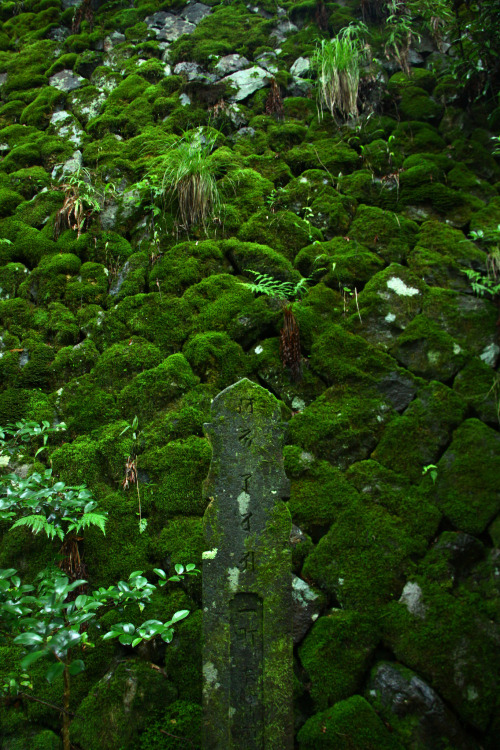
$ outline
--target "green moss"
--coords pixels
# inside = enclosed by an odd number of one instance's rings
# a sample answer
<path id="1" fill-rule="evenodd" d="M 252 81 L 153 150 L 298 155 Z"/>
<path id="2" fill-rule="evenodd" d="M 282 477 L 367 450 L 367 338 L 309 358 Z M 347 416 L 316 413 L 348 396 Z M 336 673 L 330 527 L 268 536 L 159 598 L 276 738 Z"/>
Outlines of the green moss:
<path id="1" fill-rule="evenodd" d="M 348 390 L 340 384 L 327 390 L 309 406 L 293 418 L 289 428 L 290 442 L 298 444 L 318 457 L 329 461 L 340 468 L 345 468 L 356 460 L 367 458 L 378 442 L 384 425 L 393 418 L 394 414 L 387 404 L 374 388 L 370 387 L 366 379 L 362 386 L 358 385 L 356 390 Z"/>
<path id="2" fill-rule="evenodd" d="M 338 703 L 332 708 L 316 714 L 305 722 L 297 737 L 299 750 L 316 750 L 320 748 L 330 748 L 334 747 L 338 750 L 402 750 L 402 746 L 384 725 L 371 706 L 361 696 L 355 695 Z"/>
<path id="3" fill-rule="evenodd" d="M 58 255 L 44 256 L 21 287 L 20 292 L 29 296 L 39 303 L 46 303 L 52 300 L 63 300 L 65 295 L 68 279 L 79 273 L 81 266 L 81 260 L 71 253 L 63 253 Z"/>
<path id="4" fill-rule="evenodd" d="M 73 378 L 77 378 L 91 371 L 100 356 L 94 344 L 90 339 L 86 339 L 80 343 L 73 346 L 65 346 L 57 352 L 51 365 L 51 371 L 53 376 L 57 383 L 63 385 Z"/>
<path id="5" fill-rule="evenodd" d="M 498 424 L 499 414 L 499 404 L 497 380 L 496 375 L 489 366 L 478 358 L 472 358 L 457 375 L 453 383 L 453 388 L 473 410 L 473 415 L 494 427 Z"/>
<path id="6" fill-rule="evenodd" d="M 16 335 L 22 337 L 31 326 L 33 319 L 33 308 L 30 302 L 17 298 L 15 299 L 9 299 L 0 301 L 0 323 L 8 330 L 11 335 Z"/>
<path id="7" fill-rule="evenodd" d="M 201 569 L 202 561 L 202 554 L 204 547 L 203 523 L 201 517 L 189 517 L 181 516 L 176 518 L 170 518 L 155 540 L 151 544 L 151 551 L 156 559 L 162 560 L 166 568 L 170 570 L 174 570 L 174 565 L 179 563 L 185 565 L 193 563 Z M 201 584 L 201 578 L 197 582 Z"/>
<path id="8" fill-rule="evenodd" d="M 22 282 L 25 280 L 28 270 L 22 263 L 8 263 L 5 265 L 0 267 L 0 288 L 2 297 L 15 297 L 17 290 Z"/>
<path id="9" fill-rule="evenodd" d="M 79 278 L 68 280 L 65 296 L 66 303 L 70 309 L 75 310 L 85 304 L 98 304 L 102 305 L 106 300 L 108 289 L 108 275 L 103 265 L 98 263 L 86 262 L 80 268 Z"/>
<path id="10" fill-rule="evenodd" d="M 181 353 L 171 355 L 156 367 L 144 371 L 136 376 L 130 385 L 125 386 L 118 395 L 118 404 L 124 416 L 128 417 L 133 413 L 137 415 L 141 421 L 148 421 L 160 409 L 165 408 L 168 404 L 198 383 L 198 378 L 194 375 L 188 362 Z"/>
<path id="11" fill-rule="evenodd" d="M 448 593 L 438 584 L 428 582 L 417 576 L 411 582 L 420 588 L 419 603 L 419 613 L 413 612 L 403 602 L 390 604 L 382 624 L 385 632 L 384 639 L 394 652 L 397 659 L 416 671 L 451 705 L 461 718 L 479 729 L 485 730 L 495 704 L 496 694 L 495 685 L 498 666 L 498 654 L 491 622 L 477 611 L 477 606 L 468 604 L 463 598 L 458 599 Z M 462 658 L 457 669 L 456 656 L 459 652 Z"/>
<path id="12" fill-rule="evenodd" d="M 497 479 L 500 468 L 500 438 L 497 432 L 476 419 L 468 419 L 454 433 L 452 443 L 438 462 L 438 473 L 435 486 L 437 505 L 452 523 L 454 527 L 471 534 L 480 534 L 500 511 L 500 504 L 497 488 Z"/>
<path id="13" fill-rule="evenodd" d="M 257 212 L 243 225 L 238 233 L 238 239 L 248 242 L 255 242 L 268 246 L 281 253 L 291 261 L 299 250 L 314 241 L 323 239 L 321 232 L 309 222 L 303 219 L 290 211 L 282 211 L 272 214 L 268 209 L 262 209 Z"/>
<path id="14" fill-rule="evenodd" d="M 174 702 L 167 708 L 161 721 L 147 728 L 141 736 L 140 750 L 182 750 L 187 744 L 195 750 L 200 750 L 201 744 L 202 709 L 200 705 L 180 700 Z M 175 736 L 170 730 L 175 726 Z"/>
<path id="15" fill-rule="evenodd" d="M 415 242 L 415 236 L 418 230 L 417 224 L 393 213 L 371 206 L 359 205 L 354 220 L 349 231 L 349 236 L 358 241 L 381 256 L 385 261 L 399 262 L 406 257 L 408 250 Z"/>
<path id="16" fill-rule="evenodd" d="M 46 129 L 50 123 L 51 116 L 57 108 L 61 109 L 65 103 L 66 95 L 54 87 L 44 87 L 34 101 L 26 106 L 21 115 L 20 119 L 20 123 L 30 125 L 42 130 Z"/>
<path id="17" fill-rule="evenodd" d="M 295 258 L 294 264 L 300 271 L 303 276 L 308 277 L 314 274 L 315 278 L 323 273 L 321 277 L 323 283 L 332 288 L 340 291 L 346 287 L 359 289 L 374 275 L 383 267 L 383 260 L 355 240 L 344 237 L 337 237 L 327 242 L 313 244 L 302 249 Z"/>
<path id="18" fill-rule="evenodd" d="M 306 169 L 317 169 L 322 167 L 336 177 L 341 173 L 347 174 L 355 169 L 359 162 L 359 155 L 352 149 L 342 142 L 334 142 L 330 139 L 322 139 L 311 143 L 306 143 L 292 148 L 283 156 L 295 175 L 301 174 Z"/>
<path id="19" fill-rule="evenodd" d="M 388 425 L 372 457 L 380 463 L 403 474 L 417 484 L 420 480 L 424 467 L 437 461 L 443 449 L 448 445 L 452 430 L 459 426 L 465 415 L 466 403 L 455 392 L 438 382 L 433 382 L 419 391 L 416 398 L 401 416 Z"/>
<path id="20" fill-rule="evenodd" d="M 0 218 L 3 217 L 12 215 L 16 207 L 24 201 L 23 196 L 16 192 L 7 188 L 0 188 Z"/>
<path id="21" fill-rule="evenodd" d="M 339 514 L 336 521 L 305 560 L 302 573 L 305 578 L 334 597 L 341 607 L 348 610 L 354 609 L 369 612 L 400 595 L 407 574 L 412 568 L 412 555 L 422 554 L 426 547 L 426 539 L 419 535 L 411 535 L 403 519 L 390 514 L 374 501 L 368 505 L 363 498 L 352 503 Z M 371 575 L 366 575 L 368 569 Z"/>
<path id="22" fill-rule="evenodd" d="M 467 355 L 452 337 L 430 318 L 422 314 L 415 317 L 399 337 L 393 347 L 392 352 L 398 361 L 418 376 L 439 380 L 446 382 L 458 372 L 466 361 Z"/>
<path id="23" fill-rule="evenodd" d="M 71 736 L 73 742 L 77 742 L 85 750 L 92 750 L 98 742 L 102 750 L 113 750 L 119 747 L 123 750 L 131 750 L 137 746 L 138 734 L 145 729 L 149 721 L 158 718 L 166 702 L 172 702 L 177 695 L 171 683 L 166 682 L 162 674 L 141 661 L 127 660 L 113 667 L 103 680 L 96 684 L 91 692 L 82 702 L 71 724 Z"/>
<path id="24" fill-rule="evenodd" d="M 458 342 L 460 346 L 479 355 L 491 365 L 494 361 L 494 333 L 496 322 L 496 310 L 489 300 L 483 300 L 467 295 L 463 295 L 448 289 L 432 289 L 426 296 L 423 307 L 423 312 Z"/>
<path id="25" fill-rule="evenodd" d="M 204 278 L 225 270 L 224 256 L 220 248 L 220 243 L 210 240 L 206 240 L 199 242 L 191 241 L 177 244 L 167 250 L 153 267 L 150 272 L 149 277 L 150 288 L 158 288 L 163 296 L 173 294 L 180 296 L 190 286 L 199 282 Z"/>
<path id="26" fill-rule="evenodd" d="M 416 68 L 411 71 L 411 76 L 401 71 L 393 74 L 389 80 L 387 85 L 388 91 L 392 94 L 401 94 L 410 89 L 410 90 L 416 86 L 421 88 L 430 93 L 433 89 L 435 84 L 435 74 L 428 70 L 423 68 Z"/>
<path id="27" fill-rule="evenodd" d="M 206 477 L 211 456 L 210 445 L 206 439 L 192 436 L 184 440 L 175 440 L 160 448 L 152 448 L 141 455 L 140 460 L 143 469 L 149 476 L 154 486 L 152 501 L 155 512 L 155 522 L 159 523 L 178 515 L 202 515 L 205 505 L 201 491 L 201 485 Z"/>
<path id="28" fill-rule="evenodd" d="M 67 423 L 70 434 L 80 434 L 89 432 L 102 425 L 119 418 L 119 412 L 113 396 L 98 388 L 88 374 L 83 376 L 75 377 L 64 385 L 55 396 L 55 404 L 59 411 L 63 420 Z"/>
<path id="29" fill-rule="evenodd" d="M 206 382 L 220 390 L 225 388 L 248 374 L 248 365 L 243 349 L 224 332 L 207 332 L 196 335 L 188 340 L 183 349 L 183 353 L 196 374 L 201 378 L 202 382 Z"/>
<path id="30" fill-rule="evenodd" d="M 333 523 L 341 510 L 356 500 L 358 496 L 355 490 L 346 480 L 343 473 L 326 461 L 313 462 L 303 476 L 294 480 L 291 485 L 291 492 L 289 506 L 293 521 L 303 530 L 310 532 L 315 531 L 319 528 L 327 528 L 329 524 Z M 295 445 L 289 447 L 299 450 Z"/>
<path id="31" fill-rule="evenodd" d="M 52 239 L 52 232 L 46 230 L 52 227 L 52 221 L 49 217 L 62 207 L 64 196 L 62 191 L 49 189 L 47 192 L 40 192 L 32 199 L 18 206 L 14 214 L 15 219 L 39 230 L 46 228 L 44 234 Z M 31 167 L 31 168 L 11 173 L 12 177 L 22 174 L 30 173 L 37 174 L 48 174 L 40 167 Z"/>
<path id="32" fill-rule="evenodd" d="M 346 699 L 361 688 L 365 672 L 379 638 L 377 624 L 357 612 L 334 610 L 324 616 L 319 618 L 299 648 L 300 660 L 311 682 L 310 692 L 316 710 L 323 710 L 337 702 Z"/>
<path id="33" fill-rule="evenodd" d="M 163 357 L 158 348 L 146 340 L 133 335 L 129 340 L 109 346 L 101 355 L 92 373 L 93 378 L 99 387 L 109 390 L 119 390 L 138 374 L 156 367 L 161 363 Z"/>
<path id="34" fill-rule="evenodd" d="M 47 326 L 47 333 L 50 338 L 57 346 L 72 344 L 76 344 L 79 336 L 79 327 L 73 314 L 63 305 L 57 302 L 53 302 L 48 305 L 49 315 Z"/>
<path id="35" fill-rule="evenodd" d="M 238 342 L 245 348 L 252 342 L 258 339 L 262 330 L 279 316 L 279 312 L 270 308 L 267 298 L 262 297 L 255 299 L 253 294 L 232 276 L 220 274 L 203 280 L 199 283 L 190 287 L 184 294 L 183 299 L 188 306 L 191 317 L 191 329 L 193 333 L 208 331 L 226 331 L 230 337 Z"/>
<path id="36" fill-rule="evenodd" d="M 259 273 L 268 274 L 280 280 L 297 282 L 300 278 L 294 270 L 290 262 L 279 253 L 264 245 L 248 242 L 242 242 L 234 238 L 220 242 L 220 247 L 228 257 L 231 263 L 236 269 L 238 273 L 244 275 L 247 270 L 252 270 Z"/>
<path id="37" fill-rule="evenodd" d="M 27 199 L 31 199 L 41 190 L 50 186 L 50 177 L 43 167 L 30 167 L 32 168 L 22 169 L 9 175 L 9 181 L 12 188 L 18 191 Z"/>
<path id="38" fill-rule="evenodd" d="M 465 235 L 461 231 L 436 220 L 425 221 L 420 227 L 417 237 L 417 244 L 423 247 L 441 254 L 449 256 L 459 262 L 470 261 L 484 261 L 484 256 L 471 241 L 466 239 Z"/>

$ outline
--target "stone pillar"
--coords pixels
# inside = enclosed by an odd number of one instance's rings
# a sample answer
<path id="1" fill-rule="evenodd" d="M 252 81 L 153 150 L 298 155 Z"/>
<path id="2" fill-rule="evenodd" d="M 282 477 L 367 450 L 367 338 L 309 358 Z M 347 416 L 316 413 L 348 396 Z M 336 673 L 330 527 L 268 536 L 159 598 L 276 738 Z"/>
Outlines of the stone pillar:
<path id="1" fill-rule="evenodd" d="M 263 388 L 245 379 L 222 391 L 214 400 L 210 424 L 204 425 L 214 451 L 204 491 L 209 502 L 204 518 L 205 548 L 203 567 L 203 593 L 204 746 L 205 750 L 291 750 L 293 743 L 292 689 L 293 683 L 291 568 L 291 550 L 289 544 L 291 521 L 288 509 L 283 500 L 289 493 L 289 484 L 283 469 L 283 428 L 278 400 Z"/>

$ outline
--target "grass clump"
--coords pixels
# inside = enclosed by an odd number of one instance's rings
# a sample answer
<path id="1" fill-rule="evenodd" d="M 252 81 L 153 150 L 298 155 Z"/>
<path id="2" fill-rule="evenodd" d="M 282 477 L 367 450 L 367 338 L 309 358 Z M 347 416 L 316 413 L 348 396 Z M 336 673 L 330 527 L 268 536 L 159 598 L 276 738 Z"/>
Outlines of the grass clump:
<path id="1" fill-rule="evenodd" d="M 364 37 L 368 30 L 364 23 L 350 25 L 341 30 L 336 38 L 328 40 L 322 39 L 314 53 L 313 61 L 318 77 L 317 88 L 318 110 L 320 115 L 324 106 L 328 109 L 333 117 L 337 110 L 346 116 L 357 117 L 358 113 L 357 100 L 360 72 L 360 67 L 365 56 L 366 47 Z"/>

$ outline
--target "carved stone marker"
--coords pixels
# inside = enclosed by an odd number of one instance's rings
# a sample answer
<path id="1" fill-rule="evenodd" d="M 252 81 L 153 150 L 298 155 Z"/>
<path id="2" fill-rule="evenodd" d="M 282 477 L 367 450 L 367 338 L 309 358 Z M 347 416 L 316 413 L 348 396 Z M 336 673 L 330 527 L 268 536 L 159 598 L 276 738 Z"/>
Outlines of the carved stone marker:
<path id="1" fill-rule="evenodd" d="M 289 544 L 291 521 L 288 509 L 282 500 L 289 495 L 289 483 L 284 473 L 282 452 L 283 436 L 279 404 L 275 397 L 262 387 L 244 379 L 221 392 L 212 403 L 212 421 L 204 427 L 213 447 L 213 456 L 204 491 L 210 502 L 204 517 L 206 551 L 203 556 L 203 585 L 204 746 L 205 750 L 288 750 L 293 748 L 291 550 Z"/>

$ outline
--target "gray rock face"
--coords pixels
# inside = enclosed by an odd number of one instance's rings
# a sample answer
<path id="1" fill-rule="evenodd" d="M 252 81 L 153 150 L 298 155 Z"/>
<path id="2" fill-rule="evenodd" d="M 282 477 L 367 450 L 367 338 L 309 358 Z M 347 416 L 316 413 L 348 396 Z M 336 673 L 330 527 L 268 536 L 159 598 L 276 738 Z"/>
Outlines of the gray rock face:
<path id="1" fill-rule="evenodd" d="M 298 31 L 298 27 L 294 24 L 288 20 L 284 20 L 279 23 L 274 31 L 270 35 L 271 38 L 275 38 L 278 43 L 282 43 L 290 33 Z"/>
<path id="2" fill-rule="evenodd" d="M 214 68 L 214 72 L 220 77 L 224 77 L 230 74 L 244 69 L 250 66 L 251 64 L 246 58 L 237 54 L 230 54 L 219 59 Z"/>
<path id="3" fill-rule="evenodd" d="M 171 42 L 175 41 L 184 34 L 190 34 L 196 29 L 196 25 L 187 21 L 180 17 L 167 13 L 163 11 L 159 11 L 151 16 L 146 17 L 145 21 L 149 28 L 153 30 L 158 40 Z"/>
<path id="4" fill-rule="evenodd" d="M 201 82 L 210 83 L 215 80 L 215 76 L 206 72 L 197 64 L 193 62 L 180 62 L 174 68 L 174 74 L 182 76 L 186 80 L 190 82 L 196 81 Z"/>
<path id="5" fill-rule="evenodd" d="M 281 501 L 288 495 L 289 483 L 284 473 L 282 450 L 284 434 L 278 400 L 263 388 L 245 379 L 221 392 L 211 404 L 211 423 L 204 426 L 212 444 L 213 456 L 204 491 L 210 502 L 204 517 L 206 551 L 203 555 L 203 587 L 205 747 L 240 750 L 260 750 L 265 747 L 289 750 L 293 747 L 292 681 L 292 603 L 290 535 L 291 520 L 287 506 Z"/>
<path id="6" fill-rule="evenodd" d="M 310 61 L 308 58 L 300 57 L 295 60 L 290 69 L 291 76 L 298 77 L 306 77 L 310 70 Z"/>
<path id="7" fill-rule="evenodd" d="M 293 621 L 293 641 L 295 645 L 302 640 L 318 617 L 321 610 L 321 598 L 308 584 L 297 576 L 293 576 L 292 581 Z"/>
<path id="8" fill-rule="evenodd" d="M 395 371 L 386 376 L 377 383 L 377 390 L 390 402 L 394 409 L 400 413 L 404 411 L 415 396 L 417 389 L 415 382 L 411 378 Z"/>
<path id="9" fill-rule="evenodd" d="M 221 80 L 230 84 L 237 88 L 237 92 L 230 97 L 234 101 L 241 101 L 247 98 L 258 90 L 263 88 L 269 85 L 270 77 L 269 72 L 258 66 L 254 66 L 245 70 L 238 71 L 230 75 Z"/>
<path id="10" fill-rule="evenodd" d="M 71 142 L 78 148 L 81 144 L 85 134 L 78 121 L 74 115 L 66 111 L 60 111 L 53 114 L 50 121 L 51 125 L 50 130 L 56 133 L 61 137 Z"/>
<path id="11" fill-rule="evenodd" d="M 187 21 L 191 23 L 196 25 L 208 15 L 209 15 L 211 11 L 210 7 L 202 3 L 194 3 L 189 5 L 182 11 L 180 15 Z"/>
<path id="12" fill-rule="evenodd" d="M 84 78 L 76 74 L 69 70 L 62 70 L 49 78 L 49 84 L 54 87 L 64 92 L 70 92 L 80 87 L 87 82 Z"/>
<path id="13" fill-rule="evenodd" d="M 476 745 L 464 732 L 455 716 L 448 708 L 437 693 L 416 674 L 410 670 L 401 666 L 383 662 L 374 667 L 368 687 L 367 699 L 371 702 L 389 725 L 402 723 L 411 738 L 406 746 L 420 748 L 424 750 L 435 750 L 451 746 L 457 750 L 475 750 Z"/>
<path id="14" fill-rule="evenodd" d="M 105 37 L 104 42 L 103 48 L 106 53 L 110 52 L 115 46 L 126 41 L 125 35 L 117 31 L 113 31 L 112 33 Z"/>
<path id="15" fill-rule="evenodd" d="M 70 30 L 62 25 L 61 27 L 57 27 L 50 30 L 47 35 L 47 38 L 59 42 L 63 42 L 70 34 Z"/>
<path id="16" fill-rule="evenodd" d="M 4 73 L 0 74 L 0 87 L 4 85 L 7 79 L 7 73 Z"/>
<path id="17" fill-rule="evenodd" d="M 278 67 L 276 57 L 277 57 L 275 52 L 265 52 L 255 58 L 255 62 L 260 66 L 268 71 L 274 76 L 278 71 Z"/>
<path id="18" fill-rule="evenodd" d="M 55 180 L 59 179 L 65 175 L 74 173 L 78 171 L 83 165 L 83 157 L 81 152 L 78 150 L 73 153 L 72 157 L 68 160 L 62 165 L 56 165 L 53 169 L 51 175 L 52 179 Z"/>
<path id="19" fill-rule="evenodd" d="M 287 88 L 287 95 L 295 97 L 307 97 L 313 88 L 313 83 L 311 80 L 295 77 L 292 81 Z"/>

